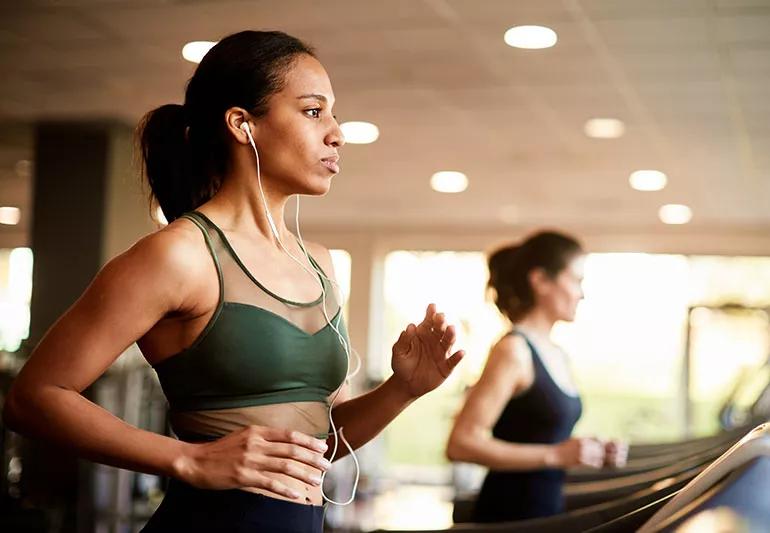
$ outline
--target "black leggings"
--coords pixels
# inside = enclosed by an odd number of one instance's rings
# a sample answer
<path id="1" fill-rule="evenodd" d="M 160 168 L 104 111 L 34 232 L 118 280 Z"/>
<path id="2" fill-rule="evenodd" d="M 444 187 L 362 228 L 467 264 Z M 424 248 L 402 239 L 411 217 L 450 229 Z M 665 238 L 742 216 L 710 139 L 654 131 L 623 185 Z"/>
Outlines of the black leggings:
<path id="1" fill-rule="evenodd" d="M 323 529 L 324 510 L 322 506 L 305 505 L 236 489 L 230 490 L 201 490 L 175 480 L 171 480 L 166 494 L 159 508 L 140 532 L 145 533 L 162 533 L 183 531 L 187 533 L 219 532 L 248 533 L 266 532 L 273 533 L 322 533 Z"/>

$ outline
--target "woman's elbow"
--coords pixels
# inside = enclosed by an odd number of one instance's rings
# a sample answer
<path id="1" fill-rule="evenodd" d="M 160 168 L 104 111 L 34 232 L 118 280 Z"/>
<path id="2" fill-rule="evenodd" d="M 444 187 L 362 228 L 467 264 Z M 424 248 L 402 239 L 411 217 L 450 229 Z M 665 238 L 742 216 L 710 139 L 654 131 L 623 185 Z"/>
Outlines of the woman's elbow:
<path id="1" fill-rule="evenodd" d="M 25 428 L 29 428 L 29 421 L 33 418 L 35 410 L 37 409 L 36 402 L 39 397 L 38 391 L 36 387 L 31 387 L 25 383 L 22 385 L 17 378 L 10 388 L 3 402 L 2 409 L 2 415 L 3 425 L 9 429 L 17 433 L 25 433 Z"/>
<path id="2" fill-rule="evenodd" d="M 452 462 L 468 462 L 469 458 L 467 447 L 463 441 L 463 439 L 453 432 L 448 441 L 445 451 L 445 455 L 448 460 Z"/>
<path id="3" fill-rule="evenodd" d="M 459 451 L 455 443 L 449 441 L 445 449 L 445 456 L 448 461 L 452 462 L 456 462 L 461 461 Z"/>

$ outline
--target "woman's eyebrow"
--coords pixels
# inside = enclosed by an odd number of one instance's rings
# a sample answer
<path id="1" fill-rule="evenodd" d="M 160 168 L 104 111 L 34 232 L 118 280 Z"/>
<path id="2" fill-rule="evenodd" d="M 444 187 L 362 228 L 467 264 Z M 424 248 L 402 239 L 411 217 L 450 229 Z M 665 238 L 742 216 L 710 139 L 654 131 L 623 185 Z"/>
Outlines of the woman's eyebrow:
<path id="1" fill-rule="evenodd" d="M 324 103 L 327 103 L 328 99 L 323 95 L 319 94 L 305 94 L 307 95 L 302 95 L 296 98 L 299 99 L 315 99 Z"/>

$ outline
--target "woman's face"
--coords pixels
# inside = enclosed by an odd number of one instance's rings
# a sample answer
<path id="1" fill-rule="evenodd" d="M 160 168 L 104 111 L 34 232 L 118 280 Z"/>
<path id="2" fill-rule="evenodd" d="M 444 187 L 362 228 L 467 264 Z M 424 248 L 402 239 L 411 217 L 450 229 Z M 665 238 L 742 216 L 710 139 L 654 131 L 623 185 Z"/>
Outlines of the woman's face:
<path id="1" fill-rule="evenodd" d="M 584 255 L 579 255 L 570 260 L 565 268 L 558 273 L 556 277 L 541 276 L 535 283 L 535 305 L 545 311 L 548 316 L 557 321 L 574 321 L 578 305 L 584 296 L 582 288 L 584 261 Z"/>
<path id="2" fill-rule="evenodd" d="M 308 55 L 301 55 L 295 59 L 285 76 L 283 89 L 269 98 L 267 104 L 267 113 L 254 122 L 254 140 L 259 152 L 261 173 L 264 181 L 285 194 L 323 195 L 329 190 L 332 176 L 339 172 L 339 157 L 338 150 L 344 143 L 344 138 L 332 110 L 335 100 L 328 75 L 318 60 Z"/>

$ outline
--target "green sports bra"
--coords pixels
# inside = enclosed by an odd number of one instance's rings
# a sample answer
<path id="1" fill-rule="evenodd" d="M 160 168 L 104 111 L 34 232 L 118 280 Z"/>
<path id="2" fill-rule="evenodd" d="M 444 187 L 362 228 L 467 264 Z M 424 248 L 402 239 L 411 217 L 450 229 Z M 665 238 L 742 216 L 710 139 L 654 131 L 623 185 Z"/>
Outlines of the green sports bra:
<path id="1" fill-rule="evenodd" d="M 197 225 L 202 231 L 216 268 L 219 280 L 219 301 L 216 309 L 207 325 L 191 346 L 153 366 L 173 412 L 236 408 L 294 402 L 327 402 L 329 397 L 344 381 L 348 367 L 345 351 L 336 332 L 325 322 L 328 316 L 348 343 L 346 328 L 340 316 L 341 308 L 326 276 L 318 276 L 326 292 L 311 302 L 293 302 L 276 295 L 258 281 L 244 265 L 221 230 L 202 213 L 192 212 L 183 216 Z M 318 264 L 311 258 L 314 267 L 323 272 Z"/>

